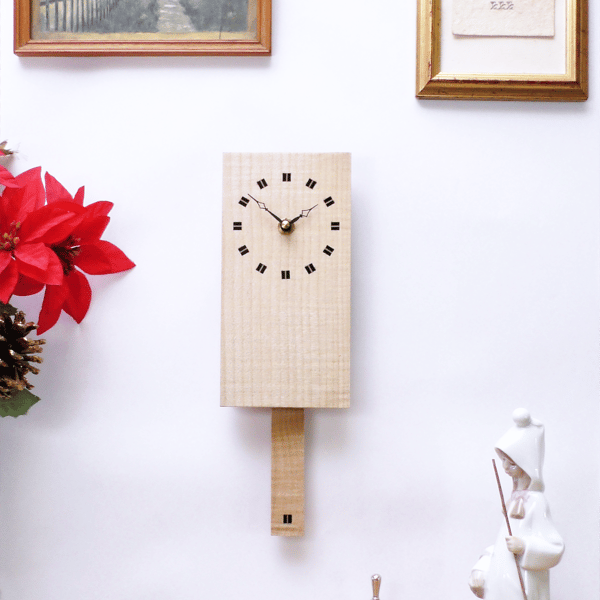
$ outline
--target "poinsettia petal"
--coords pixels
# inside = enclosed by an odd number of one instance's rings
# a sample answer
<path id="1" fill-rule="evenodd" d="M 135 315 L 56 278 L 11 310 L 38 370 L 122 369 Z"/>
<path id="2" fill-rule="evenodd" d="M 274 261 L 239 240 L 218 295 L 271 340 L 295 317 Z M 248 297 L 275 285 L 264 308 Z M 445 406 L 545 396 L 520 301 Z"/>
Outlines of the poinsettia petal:
<path id="1" fill-rule="evenodd" d="M 21 274 L 19 277 L 17 284 L 14 290 L 13 294 L 17 296 L 27 296 L 35 294 L 39 292 L 44 288 L 45 284 L 28 277 Z"/>
<path id="2" fill-rule="evenodd" d="M 0 301 L 4 303 L 8 303 L 13 293 L 18 280 L 19 275 L 18 270 L 13 260 L 10 260 L 9 265 L 0 272 Z"/>
<path id="3" fill-rule="evenodd" d="M 46 196 L 47 204 L 51 204 L 58 201 L 66 201 L 73 202 L 73 198 L 66 188 L 55 178 L 46 171 L 45 178 Z"/>
<path id="4" fill-rule="evenodd" d="M 84 194 L 85 189 L 82 185 L 77 191 L 74 198 L 74 202 L 79 205 L 83 206 Z"/>
<path id="5" fill-rule="evenodd" d="M 86 212 L 90 216 L 107 216 L 114 206 L 114 203 L 107 201 L 98 201 L 84 207 L 79 203 L 74 200 L 70 201 L 63 199 L 52 204 L 58 205 L 74 212 Z"/>
<path id="6" fill-rule="evenodd" d="M 62 286 L 55 286 L 51 285 L 46 287 L 46 291 L 44 297 L 41 310 L 38 319 L 38 325 L 37 334 L 40 335 L 55 325 L 58 320 L 67 296 L 67 289 Z"/>
<path id="7" fill-rule="evenodd" d="M 89 218 L 86 216 L 84 220 L 73 230 L 73 236 L 78 239 L 80 244 L 89 244 L 97 242 L 104 232 L 110 221 L 110 217 L 105 216 L 101 216 Z"/>
<path id="8" fill-rule="evenodd" d="M 18 260 L 43 271 L 48 268 L 49 260 L 49 253 L 53 252 L 43 243 L 25 243 L 18 245 L 14 252 L 15 258 Z"/>
<path id="9" fill-rule="evenodd" d="M 31 242 L 43 240 L 47 241 L 45 236 L 55 229 L 59 225 L 72 218 L 73 218 L 73 213 L 55 205 L 49 205 L 36 210 L 32 212 L 25 218 L 19 231 L 19 236 L 22 240 Z M 53 239 L 56 235 L 48 237 Z"/>
<path id="10" fill-rule="evenodd" d="M 72 201 L 62 200 L 54 202 L 50 205 L 56 209 L 61 209 L 67 212 L 78 214 L 85 214 L 86 208 Z"/>
<path id="11" fill-rule="evenodd" d="M 86 207 L 86 211 L 91 216 L 107 216 L 114 206 L 114 203 L 107 201 L 98 201 L 93 203 Z"/>
<path id="12" fill-rule="evenodd" d="M 12 261 L 12 257 L 10 252 L 8 251 L 4 250 L 0 251 L 0 272 L 4 270 Z"/>
<path id="13" fill-rule="evenodd" d="M 20 187 L 20 184 L 10 172 L 9 170 L 4 167 L 0 165 L 0 184 L 10 188 L 16 188 Z"/>
<path id="14" fill-rule="evenodd" d="M 14 253 L 19 272 L 31 278 L 49 285 L 61 285 L 64 276 L 62 265 L 57 255 L 48 247 L 42 243 L 34 243 L 32 244 L 21 244 L 15 249 Z"/>
<path id="15" fill-rule="evenodd" d="M 69 237 L 77 228 L 86 217 L 83 213 L 79 214 L 69 213 L 71 216 L 68 217 L 52 226 L 45 232 L 41 235 L 35 235 L 32 241 L 41 241 L 49 246 L 58 245 Z M 55 221 L 59 221 L 59 217 L 57 217 Z"/>
<path id="16" fill-rule="evenodd" d="M 2 196 L 1 209 L 1 217 L 5 228 L 13 221 L 18 221 L 22 222 L 29 213 L 45 205 L 45 193 L 41 178 L 41 167 L 36 167 L 18 175 L 15 178 L 19 185 L 19 188 L 6 188 Z"/>
<path id="17" fill-rule="evenodd" d="M 80 271 L 73 270 L 65 278 L 65 283 L 63 287 L 66 286 L 68 290 L 67 296 L 63 308 L 77 323 L 81 323 L 89 308 L 92 294 L 91 288 L 87 279 Z"/>
<path id="18" fill-rule="evenodd" d="M 102 240 L 100 240 L 92 245 L 84 245 L 80 247 L 80 252 L 75 260 L 75 264 L 84 271 L 89 274 L 97 275 L 121 272 L 133 268 L 135 265 L 119 248 L 110 242 Z"/>

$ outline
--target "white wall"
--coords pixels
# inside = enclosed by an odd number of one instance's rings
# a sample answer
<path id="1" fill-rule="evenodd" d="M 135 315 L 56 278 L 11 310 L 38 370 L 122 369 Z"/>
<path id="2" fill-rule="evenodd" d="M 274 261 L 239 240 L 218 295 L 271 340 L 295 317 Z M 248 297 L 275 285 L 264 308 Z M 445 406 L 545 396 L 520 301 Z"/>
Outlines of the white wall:
<path id="1" fill-rule="evenodd" d="M 466 584 L 471 566 L 503 522 L 490 463 L 494 442 L 510 426 L 512 409 L 523 405 L 547 425 L 546 496 L 568 549 L 552 574 L 553 600 L 598 599 L 598 353 L 600 160 L 597 7 L 591 2 L 590 100 L 582 104 L 425 102 L 414 99 L 416 6 L 414 0 L 274 2 L 273 55 L 269 58 L 16 58 L 12 52 L 12 2 L 1 1 L 1 137 L 20 149 L 12 168 L 18 172 L 40 164 L 73 191 L 85 183 L 88 202 L 107 198 L 116 203 L 106 235 L 139 265 L 127 274 L 94 278 L 92 309 L 79 327 L 66 316 L 46 336 L 45 361 L 34 390 L 43 398 L 25 417 L 0 421 L 0 597 L 4 600 L 370 599 L 370 575 L 382 573 L 381 598 L 474 599 Z M 219 408 L 221 152 L 239 151 L 348 151 L 353 153 L 353 400 L 348 412 L 310 411 L 307 417 L 307 534 L 302 540 L 270 537 L 270 412 Z M 39 297 L 20 304 L 35 318 Z"/>

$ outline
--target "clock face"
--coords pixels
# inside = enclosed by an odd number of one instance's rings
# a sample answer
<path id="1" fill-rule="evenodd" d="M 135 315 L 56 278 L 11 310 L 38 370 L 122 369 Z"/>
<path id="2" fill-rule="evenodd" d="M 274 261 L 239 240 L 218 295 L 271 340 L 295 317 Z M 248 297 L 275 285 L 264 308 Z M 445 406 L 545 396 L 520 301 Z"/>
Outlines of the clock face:
<path id="1" fill-rule="evenodd" d="M 247 185 L 248 191 L 237 197 L 232 198 L 233 205 L 231 231 L 236 233 L 229 238 L 243 262 L 243 267 L 256 271 L 263 283 L 274 279 L 287 284 L 310 276 L 314 279 L 325 276 L 338 266 L 335 253 L 339 243 L 347 243 L 343 231 L 350 227 L 342 204 L 346 199 L 332 196 L 313 172 L 311 177 L 305 170 L 297 168 L 295 172 L 289 171 L 277 172 L 272 169 Z"/>
<path id="2" fill-rule="evenodd" d="M 222 404 L 228 406 L 313 407 L 344 407 L 349 405 L 350 281 L 350 156 L 346 154 L 226 154 L 224 159 L 223 235 L 222 250 Z"/>

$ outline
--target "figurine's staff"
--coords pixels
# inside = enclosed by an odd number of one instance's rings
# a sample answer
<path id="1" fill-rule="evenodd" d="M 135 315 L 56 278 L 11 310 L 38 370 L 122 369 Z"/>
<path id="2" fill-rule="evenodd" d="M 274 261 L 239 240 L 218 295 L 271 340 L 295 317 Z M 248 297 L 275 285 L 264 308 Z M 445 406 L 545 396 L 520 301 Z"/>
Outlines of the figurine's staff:
<path id="1" fill-rule="evenodd" d="M 503 512 L 506 522 L 509 535 L 512 537 L 511 527 L 505 503 L 504 497 L 498 472 L 495 461 L 496 460 L 492 459 L 495 475 L 501 500 L 502 508 Z M 517 556 L 513 554 L 523 595 L 524 600 L 527 600 L 527 597 L 524 582 L 520 565 Z"/>

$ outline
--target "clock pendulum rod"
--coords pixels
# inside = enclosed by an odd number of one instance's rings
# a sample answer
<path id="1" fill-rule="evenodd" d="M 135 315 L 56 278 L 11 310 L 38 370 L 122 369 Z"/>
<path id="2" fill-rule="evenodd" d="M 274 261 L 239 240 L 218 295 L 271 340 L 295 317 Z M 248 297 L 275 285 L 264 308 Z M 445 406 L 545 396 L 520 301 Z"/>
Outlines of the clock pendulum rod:
<path id="1" fill-rule="evenodd" d="M 304 408 L 272 408 L 271 448 L 272 452 L 271 463 L 271 535 L 286 536 L 304 536 Z"/>

